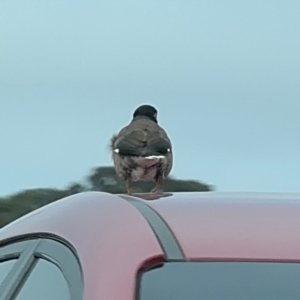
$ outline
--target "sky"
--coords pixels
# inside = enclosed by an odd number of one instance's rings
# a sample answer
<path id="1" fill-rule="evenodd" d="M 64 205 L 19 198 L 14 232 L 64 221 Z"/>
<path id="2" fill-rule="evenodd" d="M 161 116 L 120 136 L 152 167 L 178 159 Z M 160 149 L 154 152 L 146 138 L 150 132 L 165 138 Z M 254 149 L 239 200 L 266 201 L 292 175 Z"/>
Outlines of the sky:
<path id="1" fill-rule="evenodd" d="M 253 0 L 203 1 L 172 0 L 128 1 L 0 0 L 0 197 L 23 189 L 47 187 L 64 188 L 72 181 L 84 181 L 94 167 L 112 165 L 111 157 L 106 148 L 112 135 L 130 122 L 135 108 L 142 104 L 153 104 L 158 110 L 159 124 L 164 127 L 172 140 L 174 155 L 173 177 L 184 179 L 195 179 L 211 185 L 218 191 L 243 192 L 300 192 L 300 1 Z"/>

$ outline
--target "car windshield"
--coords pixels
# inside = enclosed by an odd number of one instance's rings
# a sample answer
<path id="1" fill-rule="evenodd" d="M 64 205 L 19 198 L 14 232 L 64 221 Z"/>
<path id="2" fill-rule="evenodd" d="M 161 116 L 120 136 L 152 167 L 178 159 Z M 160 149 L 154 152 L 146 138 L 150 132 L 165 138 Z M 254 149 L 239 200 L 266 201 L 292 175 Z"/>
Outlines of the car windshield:
<path id="1" fill-rule="evenodd" d="M 167 263 L 163 266 L 143 273 L 140 278 L 137 299 L 140 300 L 295 300 L 300 300 L 300 265 L 297 263 L 274 263 L 252 262 L 207 262 L 203 263 L 197 262 L 193 263 L 189 262 L 176 262 L 172 263 Z"/>

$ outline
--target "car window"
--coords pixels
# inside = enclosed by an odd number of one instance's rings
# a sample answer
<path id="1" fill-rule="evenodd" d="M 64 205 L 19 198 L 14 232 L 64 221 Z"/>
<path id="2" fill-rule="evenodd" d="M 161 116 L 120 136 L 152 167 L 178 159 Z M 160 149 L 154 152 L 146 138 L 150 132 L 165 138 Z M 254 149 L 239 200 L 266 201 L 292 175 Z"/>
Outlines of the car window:
<path id="1" fill-rule="evenodd" d="M 16 261 L 14 258 L 13 260 L 9 260 L 1 262 L 0 260 L 0 285 L 1 285 L 5 278 L 8 274 L 9 272 L 12 268 Z"/>
<path id="2" fill-rule="evenodd" d="M 54 300 L 67 300 L 71 299 L 68 285 L 62 273 L 58 267 L 54 264 L 48 261 L 43 259 L 39 259 L 36 265 L 30 274 L 28 278 L 24 283 L 21 289 L 17 295 L 15 299 L 18 300 Z"/>
<path id="3" fill-rule="evenodd" d="M 300 264 L 296 263 L 278 263 L 246 262 L 242 263 L 236 262 L 209 262 L 205 263 L 175 262 L 173 263 L 166 263 L 163 267 L 151 270 L 143 274 L 140 279 L 140 283 L 137 299 L 142 300 L 194 300 L 198 299 L 209 300 L 264 300 L 268 299 L 277 300 L 300 300 Z"/>

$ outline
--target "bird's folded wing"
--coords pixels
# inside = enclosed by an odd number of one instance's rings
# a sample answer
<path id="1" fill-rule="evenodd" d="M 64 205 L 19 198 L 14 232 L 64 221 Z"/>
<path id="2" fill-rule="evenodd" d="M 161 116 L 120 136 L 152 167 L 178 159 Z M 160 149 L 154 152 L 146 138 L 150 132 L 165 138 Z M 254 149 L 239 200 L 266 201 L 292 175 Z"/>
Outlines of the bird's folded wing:
<path id="1" fill-rule="evenodd" d="M 149 130 L 141 129 L 123 128 L 126 130 L 120 132 L 114 143 L 113 148 L 118 149 L 118 153 L 121 155 L 144 156 L 161 155 L 165 155 L 170 151 L 171 147 L 171 143 L 164 130 L 160 128 L 151 131 Z"/>

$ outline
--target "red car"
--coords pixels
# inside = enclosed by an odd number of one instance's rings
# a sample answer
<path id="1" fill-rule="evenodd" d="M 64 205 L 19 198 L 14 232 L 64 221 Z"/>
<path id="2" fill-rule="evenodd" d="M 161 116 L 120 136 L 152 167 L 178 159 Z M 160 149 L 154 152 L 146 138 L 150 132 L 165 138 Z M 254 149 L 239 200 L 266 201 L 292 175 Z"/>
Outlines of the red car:
<path id="1" fill-rule="evenodd" d="M 284 194 L 226 194 L 212 192 L 202 193 L 178 193 L 156 197 L 149 195 L 116 195 L 99 192 L 87 192 L 68 197 L 39 209 L 19 219 L 0 230 L 0 300 L 169 300 L 194 300 L 198 299 L 213 300 L 275 300 L 300 300 L 300 195 Z"/>

